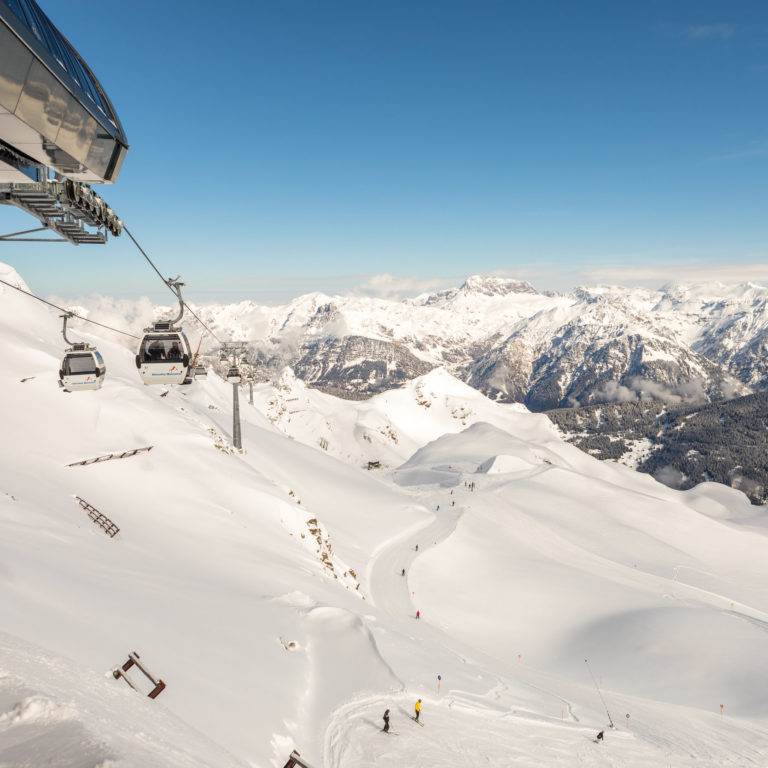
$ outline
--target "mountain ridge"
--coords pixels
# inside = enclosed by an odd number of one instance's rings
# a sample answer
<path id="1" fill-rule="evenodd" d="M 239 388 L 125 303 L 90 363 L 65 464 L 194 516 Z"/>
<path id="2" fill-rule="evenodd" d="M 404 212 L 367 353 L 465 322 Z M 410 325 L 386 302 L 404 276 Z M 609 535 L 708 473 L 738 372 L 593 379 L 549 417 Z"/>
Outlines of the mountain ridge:
<path id="1" fill-rule="evenodd" d="M 528 282 L 495 277 L 471 276 L 458 288 L 429 293 L 400 301 L 353 296 L 348 297 L 309 293 L 277 308 L 248 303 L 194 307 L 218 336 L 250 340 L 258 379 L 267 380 L 288 364 L 307 382 L 342 396 L 370 395 L 391 389 L 439 365 L 498 402 L 520 402 L 535 410 L 644 398 L 694 402 L 741 396 L 768 388 L 768 288 L 753 283 L 674 285 L 656 290 L 613 286 L 579 287 L 566 294 L 539 293 Z"/>

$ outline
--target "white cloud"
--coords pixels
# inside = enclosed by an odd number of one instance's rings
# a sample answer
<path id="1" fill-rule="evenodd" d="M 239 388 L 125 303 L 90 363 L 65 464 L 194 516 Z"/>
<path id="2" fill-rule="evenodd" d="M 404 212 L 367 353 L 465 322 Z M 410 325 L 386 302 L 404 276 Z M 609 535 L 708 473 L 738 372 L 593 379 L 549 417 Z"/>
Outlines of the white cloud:
<path id="1" fill-rule="evenodd" d="M 497 366 L 493 371 L 491 375 L 488 379 L 488 384 L 498 390 L 508 395 L 507 382 L 510 377 L 509 369 L 502 363 Z"/>
<path id="2" fill-rule="evenodd" d="M 410 296 L 415 296 L 421 293 L 439 290 L 448 287 L 453 287 L 456 281 L 451 279 L 431 278 L 421 278 L 393 275 L 384 273 L 371 276 L 364 282 L 355 288 L 353 293 L 360 295 L 397 300 Z"/>
<path id="3" fill-rule="evenodd" d="M 653 473 L 653 477 L 659 482 L 671 488 L 680 488 L 686 478 L 680 471 L 670 465 L 666 466 L 662 467 Z"/>
<path id="4" fill-rule="evenodd" d="M 746 159 L 765 156 L 768 155 L 768 142 L 763 142 L 746 149 L 726 153 L 713 158 L 713 160 L 733 160 Z"/>
<path id="5" fill-rule="evenodd" d="M 732 399 L 742 394 L 741 384 L 738 380 L 731 378 L 726 378 L 721 382 L 720 389 L 724 399 Z"/>
<path id="6" fill-rule="evenodd" d="M 594 394 L 591 399 L 597 402 L 633 402 L 639 399 L 637 394 L 631 389 L 622 385 L 615 381 L 607 381 L 603 388 Z"/>
<path id="7" fill-rule="evenodd" d="M 345 337 L 348 333 L 348 325 L 345 319 L 341 316 L 337 316 L 332 319 L 323 326 L 322 327 L 323 334 L 328 337 L 333 337 L 339 339 Z"/>
<path id="8" fill-rule="evenodd" d="M 700 25 L 689 27 L 686 31 L 686 36 L 696 39 L 706 39 L 715 38 L 726 39 L 732 37 L 735 33 L 735 28 L 730 24 L 724 23 L 709 25 Z"/>
<path id="9" fill-rule="evenodd" d="M 54 295 L 47 298 L 52 303 L 70 310 L 83 317 L 114 329 L 121 333 L 113 333 L 107 329 L 74 319 L 68 322 L 68 333 L 72 331 L 70 338 L 74 341 L 78 340 L 78 332 L 84 332 L 110 339 L 129 348 L 135 346 L 138 341 L 124 334 L 132 334 L 138 338 L 142 335 L 145 328 L 157 318 L 157 308 L 146 296 L 136 300 L 118 299 L 107 296 L 95 295 L 69 300 Z M 172 310 L 178 309 L 178 304 Z"/>
<path id="10" fill-rule="evenodd" d="M 673 389 L 668 387 L 661 383 L 643 377 L 635 376 L 628 381 L 630 387 L 637 392 L 639 400 L 648 399 L 661 400 L 674 405 L 686 404 L 691 405 L 706 402 L 707 398 L 702 380 L 696 379 L 680 383 Z"/>
<path id="11" fill-rule="evenodd" d="M 619 285 L 626 287 L 640 286 L 653 289 L 672 284 L 682 284 L 721 283 L 731 285 L 749 282 L 768 285 L 768 254 L 746 255 L 749 259 L 756 258 L 754 263 L 705 263 L 680 260 L 676 262 L 674 254 L 655 253 L 628 253 L 615 255 L 616 263 L 575 268 L 557 263 L 522 264 L 514 269 L 497 269 L 484 272 L 489 275 L 530 282 L 536 290 L 568 292 L 579 286 L 593 286 L 603 284 Z M 422 289 L 429 290 L 459 286 L 465 278 L 447 277 L 433 281 L 434 285 Z"/>
<path id="12" fill-rule="evenodd" d="M 584 284 L 590 285 L 608 283 L 626 286 L 639 285 L 655 288 L 672 283 L 698 283 L 717 282 L 732 284 L 747 282 L 768 283 L 768 264 L 737 264 L 725 263 L 695 264 L 677 264 L 670 263 L 661 265 L 638 265 L 624 266 L 614 265 L 584 268 L 577 273 L 582 279 Z"/>
<path id="13" fill-rule="evenodd" d="M 640 376 L 636 376 L 629 379 L 626 386 L 616 381 L 609 381 L 598 391 L 591 396 L 591 402 L 634 402 L 642 400 L 660 400 L 673 405 L 693 405 L 707 401 L 703 380 L 696 379 L 680 383 L 673 389 L 661 383 Z"/>

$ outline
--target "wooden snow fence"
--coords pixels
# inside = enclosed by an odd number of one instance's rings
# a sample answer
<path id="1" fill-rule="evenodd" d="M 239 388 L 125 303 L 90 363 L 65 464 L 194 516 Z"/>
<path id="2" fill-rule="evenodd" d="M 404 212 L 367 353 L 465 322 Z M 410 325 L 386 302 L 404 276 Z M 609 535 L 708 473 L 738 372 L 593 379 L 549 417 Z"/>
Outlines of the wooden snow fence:
<path id="1" fill-rule="evenodd" d="M 108 518 L 79 496 L 75 496 L 76 499 L 80 505 L 87 513 L 90 519 L 99 526 L 112 538 L 119 532 L 118 526 Z"/>
<path id="2" fill-rule="evenodd" d="M 155 687 L 147 694 L 149 698 L 154 699 L 165 689 L 166 683 L 161 679 L 154 676 L 140 660 L 140 655 L 134 651 L 128 654 L 128 659 L 123 665 L 112 670 L 112 674 L 115 679 L 123 678 L 134 691 L 141 692 L 139 688 L 126 674 L 128 670 L 135 665 L 150 681 Z"/>
<path id="3" fill-rule="evenodd" d="M 299 753 L 294 749 L 289 757 L 288 761 L 283 768 L 312 768 L 312 766 L 300 757 Z"/>
<path id="4" fill-rule="evenodd" d="M 151 451 L 154 446 L 144 447 L 130 450 L 119 453 L 113 453 L 97 457 L 76 462 L 66 465 L 67 467 L 82 466 L 98 463 L 115 459 L 120 459 L 133 456 L 139 453 Z"/>

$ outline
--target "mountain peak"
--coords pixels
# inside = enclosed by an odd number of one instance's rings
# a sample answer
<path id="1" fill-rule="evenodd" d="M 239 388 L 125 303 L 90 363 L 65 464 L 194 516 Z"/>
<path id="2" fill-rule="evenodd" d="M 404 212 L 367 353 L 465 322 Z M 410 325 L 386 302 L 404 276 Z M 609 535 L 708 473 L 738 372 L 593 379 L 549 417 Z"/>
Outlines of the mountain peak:
<path id="1" fill-rule="evenodd" d="M 513 293 L 525 293 L 536 294 L 537 292 L 529 282 L 493 276 L 474 275 L 467 278 L 463 285 L 461 286 L 460 291 L 464 293 L 482 294 L 487 296 L 506 295 Z"/>

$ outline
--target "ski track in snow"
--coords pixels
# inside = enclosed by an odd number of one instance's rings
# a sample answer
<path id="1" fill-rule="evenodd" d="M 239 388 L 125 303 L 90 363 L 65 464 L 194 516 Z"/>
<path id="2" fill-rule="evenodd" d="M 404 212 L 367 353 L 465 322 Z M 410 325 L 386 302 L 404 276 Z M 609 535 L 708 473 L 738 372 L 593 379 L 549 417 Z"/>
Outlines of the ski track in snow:
<path id="1" fill-rule="evenodd" d="M 434 512 L 434 520 L 423 528 L 406 534 L 392 542 L 377 553 L 370 572 L 371 594 L 374 605 L 385 611 L 392 616 L 401 617 L 409 613 L 415 617 L 416 607 L 410 596 L 408 585 L 408 573 L 414 560 L 430 548 L 439 544 L 455 530 L 462 512 L 462 508 L 452 507 Z M 426 503 L 432 502 L 434 498 L 422 499 Z M 405 578 L 401 574 L 402 568 L 406 570 Z M 437 502 L 430 508 L 435 509 Z M 419 552 L 414 548 L 419 545 Z"/>
<path id="2" fill-rule="evenodd" d="M 628 768 L 657 768 L 661 766 L 764 766 L 768 733 L 738 724 L 735 729 L 740 748 L 730 754 L 722 748 L 735 735 L 723 736 L 721 720 L 709 736 L 701 732 L 693 720 L 683 734 L 677 724 L 654 718 L 651 703 L 614 695 L 612 701 L 643 715 L 644 725 L 635 730 L 618 723 L 615 729 L 606 728 L 605 742 L 597 745 L 594 726 L 582 725 L 569 698 L 559 692 L 574 688 L 542 672 L 487 655 L 443 633 L 440 628 L 422 616 L 415 629 L 422 644 L 453 651 L 465 664 L 482 666 L 497 681 L 482 694 L 453 690 L 441 700 L 438 696 L 422 704 L 423 730 L 409 721 L 416 695 L 364 696 L 346 704 L 332 713 L 325 730 L 323 768 L 351 768 L 375 759 L 376 768 L 434 768 L 449 754 L 456 763 L 469 768 L 499 764 L 522 767 L 535 765 Z M 450 537 L 469 508 L 462 504 L 456 507 L 446 505 L 446 489 L 417 491 L 418 500 L 431 507 L 435 518 L 428 525 L 393 539 L 377 552 L 370 570 L 371 593 L 375 606 L 396 619 L 415 621 L 416 602 L 408 585 L 408 572 L 417 558 Z M 511 691 L 504 678 L 556 700 L 564 713 L 560 721 L 508 706 L 520 690 Z M 677 586 L 719 605 L 725 598 L 721 595 L 678 580 L 679 568 L 672 575 Z M 734 611 L 734 616 L 767 630 L 762 611 L 743 606 L 751 615 Z M 383 709 L 390 708 L 392 734 L 381 733 Z M 527 479 L 550 470 L 546 467 L 522 473 Z M 606 560 L 602 567 L 624 570 L 626 566 Z M 374 752 L 365 745 L 373 738 L 378 740 Z M 651 574 L 633 574 L 657 581 Z M 681 708 L 681 718 L 689 714 Z"/>
<path id="3" fill-rule="evenodd" d="M 434 510 L 434 520 L 427 525 L 393 540 L 377 553 L 371 569 L 370 581 L 374 605 L 394 618 L 416 620 L 416 608 L 408 582 L 408 572 L 415 559 L 447 539 L 455 530 L 467 508 L 463 505 L 447 506 L 445 491 L 439 493 L 431 492 L 419 499 Z M 389 707 L 400 716 L 405 728 L 415 698 L 395 697 L 396 705 L 383 704 L 381 695 L 356 699 L 334 712 L 327 727 L 324 742 L 324 768 L 343 768 L 360 764 L 366 753 L 355 746 L 365 736 L 358 731 L 377 726 L 384 708 Z M 377 756 L 376 766 L 431 766 L 438 764 L 444 748 L 462 756 L 462 764 L 471 767 L 491 764 L 490 757 L 477 757 L 478 748 L 469 749 L 462 740 L 451 745 L 445 744 L 437 751 L 424 751 L 418 742 L 408 746 L 403 743 Z M 495 691 L 509 689 L 502 679 L 490 673 L 497 680 L 495 685 L 488 684 L 488 692 L 480 695 L 453 691 L 449 705 L 477 717 L 482 712 L 492 712 L 496 727 L 490 727 L 484 738 L 497 749 L 500 741 L 505 742 L 513 736 L 505 736 L 506 727 L 498 729 L 499 710 L 488 708 L 488 699 L 495 699 Z M 485 660 L 490 665 L 499 663 L 449 637 L 425 618 L 419 618 L 416 629 L 424 646 L 450 648 L 464 664 L 468 658 Z M 513 764 L 525 765 L 529 755 L 526 746 L 503 744 Z M 528 686 L 546 695 L 555 697 L 567 712 L 570 722 L 578 723 L 571 702 L 528 681 Z M 516 719 L 528 725 L 538 719 L 526 714 Z M 472 738 L 478 737 L 478 731 L 472 731 Z M 406 577 L 401 576 L 403 566 L 406 570 Z M 589 765 L 593 763 L 582 761 L 578 764 Z M 502 717 L 514 717 L 505 712 Z M 552 755 L 560 754 L 556 747 Z"/>

